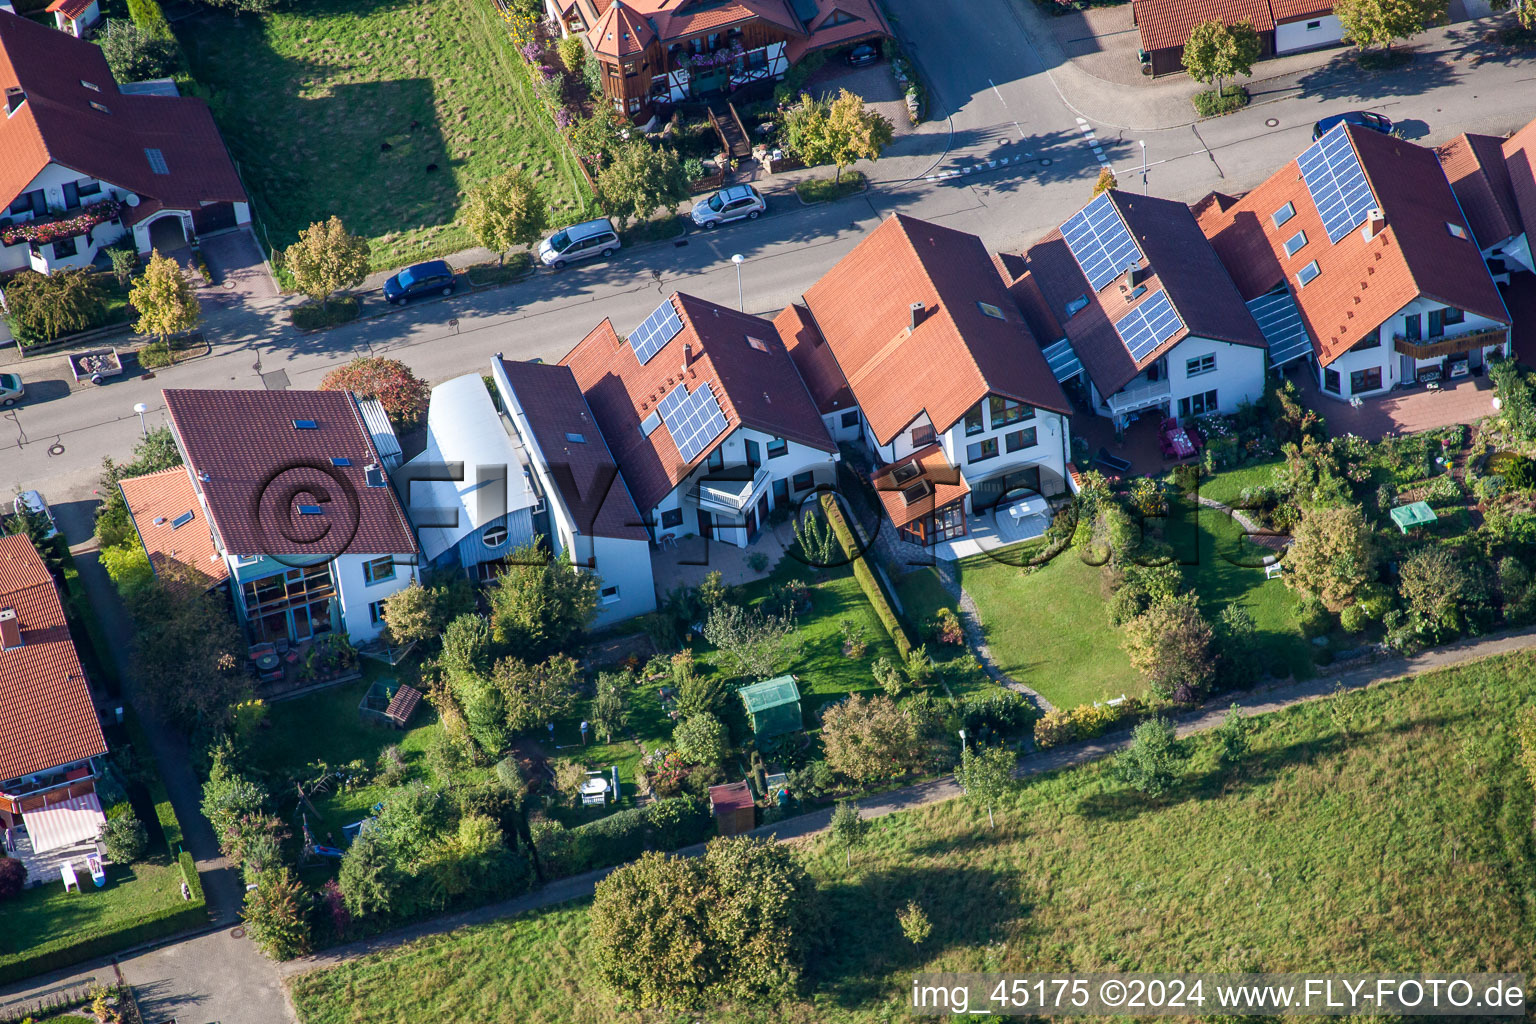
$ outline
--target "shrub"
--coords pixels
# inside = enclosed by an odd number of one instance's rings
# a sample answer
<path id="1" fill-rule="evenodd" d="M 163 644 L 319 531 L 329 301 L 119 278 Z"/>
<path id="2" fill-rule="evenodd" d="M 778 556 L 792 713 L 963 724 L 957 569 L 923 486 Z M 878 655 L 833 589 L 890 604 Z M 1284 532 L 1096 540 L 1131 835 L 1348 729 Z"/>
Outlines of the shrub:
<path id="1" fill-rule="evenodd" d="M 569 72 L 575 74 L 580 72 L 585 63 L 587 51 L 580 36 L 573 34 L 561 38 L 557 45 L 557 51 L 561 62 Z"/>
<path id="2" fill-rule="evenodd" d="M 859 552 L 850 528 L 834 496 L 824 494 L 821 500 L 823 509 L 852 567 L 855 578 L 903 659 L 907 657 L 911 649 L 911 644 L 892 607 L 880 582 L 876 577 L 863 554 Z"/>
<path id="3" fill-rule="evenodd" d="M 179 49 L 174 39 L 151 34 L 132 21 L 113 19 L 108 21 L 106 32 L 99 37 L 99 44 L 114 78 L 120 83 L 137 82 L 169 75 L 178 70 L 180 59 Z M 114 256 L 114 270 L 118 261 Z M 114 249 L 114 253 L 124 250 Z"/>
<path id="4" fill-rule="evenodd" d="M 939 609 L 934 621 L 932 632 L 935 640 L 940 643 L 952 645 L 959 645 L 964 643 L 964 633 L 961 621 L 953 609 L 944 607 Z"/>
<path id="5" fill-rule="evenodd" d="M 1213 90 L 1208 90 L 1197 93 L 1191 99 L 1197 113 L 1202 117 L 1218 116 L 1233 112 L 1246 106 L 1250 98 L 1247 89 L 1240 85 L 1232 84 L 1224 87 L 1219 95 Z"/>
<path id="6" fill-rule="evenodd" d="M 285 960 L 308 953 L 310 946 L 310 935 L 307 913 L 308 898 L 303 885 L 287 867 L 264 872 L 258 877 L 256 888 L 247 892 L 243 914 L 246 927 L 255 943 L 270 957 L 276 960 Z"/>
<path id="7" fill-rule="evenodd" d="M 572 829 L 565 829 L 557 822 L 547 821 L 536 823 L 531 832 L 546 878 L 563 877 L 634 860 L 647 850 L 657 847 L 674 848 L 701 841 L 706 837 L 713 823 L 706 804 L 689 795 L 658 800 L 646 807 L 623 810 Z"/>
<path id="8" fill-rule="evenodd" d="M 898 914 L 898 922 L 904 936 L 915 946 L 921 946 L 931 934 L 932 926 L 928 915 L 916 901 L 909 901 L 904 911 Z"/>
<path id="9" fill-rule="evenodd" d="M 157 369 L 172 365 L 173 359 L 169 342 L 158 340 L 146 345 L 138 351 L 137 355 L 140 366 L 146 369 Z"/>
<path id="10" fill-rule="evenodd" d="M 1035 723 L 1034 736 L 1036 745 L 1044 749 L 1075 741 L 1076 737 L 1072 721 L 1071 710 L 1057 707 L 1048 711 Z"/>
<path id="11" fill-rule="evenodd" d="M 8 309 L 7 318 L 13 332 L 23 347 L 51 342 L 62 335 L 86 330 L 102 323 L 105 315 L 101 287 L 93 273 L 85 268 L 66 268 L 47 275 L 28 269 L 17 273 L 6 282 L 5 292 Z"/>
<path id="12" fill-rule="evenodd" d="M 1215 667 L 1212 648 L 1214 632 L 1201 614 L 1194 599 L 1190 597 L 1168 600 L 1156 605 L 1129 622 L 1124 629 L 1122 640 L 1132 665 L 1143 677 L 1150 689 L 1159 696 L 1184 701 L 1196 699 L 1203 695 L 1212 680 Z"/>
<path id="13" fill-rule="evenodd" d="M 108 859 L 115 863 L 128 864 L 139 860 L 143 855 L 148 843 L 148 835 L 145 826 L 130 810 L 129 813 L 104 821 L 100 828 L 99 838 L 105 848 Z"/>
<path id="14" fill-rule="evenodd" d="M 1160 717 L 1144 721 L 1136 727 L 1130 747 L 1114 759 L 1113 771 L 1117 778 L 1149 797 L 1156 798 L 1171 788 L 1176 778 L 1177 764 L 1181 757 L 1173 726 L 1168 719 Z"/>
<path id="15" fill-rule="evenodd" d="M 321 330 L 331 328 L 355 320 L 360 312 L 360 302 L 356 296 L 347 295 L 331 300 L 327 303 L 308 302 L 294 308 L 290 314 L 291 323 L 300 330 Z"/>
<path id="16" fill-rule="evenodd" d="M 1008 736 L 1027 730 L 1037 717 L 1035 705 L 1019 692 L 1000 687 L 984 692 L 967 696 L 959 707 L 959 713 L 965 728 L 973 735 L 980 736 L 986 731 Z"/>
<path id="17" fill-rule="evenodd" d="M 1296 614 L 1299 628 L 1305 638 L 1312 639 L 1326 634 L 1331 630 L 1333 622 L 1332 617 L 1327 608 L 1321 601 L 1313 597 L 1304 597 L 1297 603 Z"/>
<path id="18" fill-rule="evenodd" d="M 859 783 L 869 783 L 904 773 L 916 763 L 922 751 L 912 719 L 888 697 L 883 695 L 867 698 L 852 694 L 841 702 L 823 710 L 822 740 L 828 765 L 841 774 Z"/>
<path id="19" fill-rule="evenodd" d="M 156 38 L 174 40 L 174 35 L 166 18 L 157 0 L 127 0 L 127 11 L 134 24 L 145 33 Z"/>
<path id="20" fill-rule="evenodd" d="M 25 865 L 21 860 L 5 856 L 0 856 L 0 900 L 4 900 L 14 898 L 22 892 L 27 874 Z"/>
<path id="21" fill-rule="evenodd" d="M 1364 605 L 1360 603 L 1356 603 L 1345 608 L 1340 614 L 1340 626 L 1346 632 L 1352 634 L 1358 634 L 1367 629 L 1372 620 Z"/>
<path id="22" fill-rule="evenodd" d="M 836 200 L 862 191 L 867 180 L 861 171 L 847 171 L 838 178 L 828 178 L 822 177 L 803 179 L 795 185 L 796 192 L 800 199 L 808 205 Z"/>

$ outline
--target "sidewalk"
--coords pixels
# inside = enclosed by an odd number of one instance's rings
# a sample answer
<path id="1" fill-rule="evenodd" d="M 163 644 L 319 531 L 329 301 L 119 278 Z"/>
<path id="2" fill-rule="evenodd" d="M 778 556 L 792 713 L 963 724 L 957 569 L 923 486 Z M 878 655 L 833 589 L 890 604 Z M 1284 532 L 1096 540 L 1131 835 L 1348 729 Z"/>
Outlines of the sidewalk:
<path id="1" fill-rule="evenodd" d="M 1282 683 L 1241 694 L 1223 693 L 1199 708 L 1174 716 L 1180 738 L 1214 729 L 1222 723 L 1235 697 L 1248 714 L 1264 714 L 1330 695 L 1339 687 L 1351 690 L 1500 655 L 1536 649 L 1536 626 L 1495 636 L 1461 642 L 1412 656 L 1388 658 L 1340 673 L 1322 675 L 1307 681 Z M 597 883 L 613 870 L 607 868 L 556 881 L 543 888 L 506 901 L 438 919 L 278 965 L 278 972 L 287 979 L 423 938 L 591 896 Z M 1130 736 L 1123 732 L 1101 738 L 1032 754 L 1022 760 L 1016 775 L 1028 778 L 1110 756 L 1130 744 Z M 857 801 L 863 818 L 872 818 L 946 801 L 964 794 L 951 776 Z M 754 830 L 750 835 L 788 841 L 816 834 L 827 827 L 833 809 L 826 808 Z M 705 847 L 698 845 L 676 851 L 683 856 L 699 856 Z"/>

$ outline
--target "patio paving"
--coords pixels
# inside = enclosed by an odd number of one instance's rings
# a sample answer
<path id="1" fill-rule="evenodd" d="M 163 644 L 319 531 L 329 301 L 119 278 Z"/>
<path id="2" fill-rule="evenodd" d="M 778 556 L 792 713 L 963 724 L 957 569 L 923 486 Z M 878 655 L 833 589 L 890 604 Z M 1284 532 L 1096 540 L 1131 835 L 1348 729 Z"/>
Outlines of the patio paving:
<path id="1" fill-rule="evenodd" d="M 755 541 L 744 549 L 733 545 L 696 536 L 680 539 L 675 545 L 652 551 L 652 573 L 658 600 L 677 587 L 696 587 L 713 571 L 720 571 L 724 582 L 733 585 L 755 582 L 767 575 L 794 542 L 793 526 L 786 522 L 761 531 Z M 753 570 L 748 561 L 757 553 L 765 555 L 769 561 L 762 571 Z"/>
<path id="2" fill-rule="evenodd" d="M 1493 384 L 1485 377 L 1464 377 L 1452 382 L 1443 382 L 1439 391 L 1417 386 L 1392 391 L 1382 396 L 1364 399 L 1358 408 L 1322 392 L 1310 375 L 1298 373 L 1295 377 L 1302 392 L 1302 404 L 1315 410 L 1325 419 L 1329 433 L 1334 437 L 1348 432 L 1372 441 L 1391 435 L 1418 432 L 1459 423 L 1470 424 L 1492 415 Z"/>
<path id="3" fill-rule="evenodd" d="M 1096 469 L 1105 472 L 1104 468 L 1093 465 L 1093 460 L 1100 448 L 1105 448 L 1113 455 L 1131 462 L 1130 476 L 1158 476 L 1168 471 L 1180 462 L 1163 457 L 1159 442 L 1159 430 L 1163 417 L 1161 412 L 1152 409 L 1132 421 L 1125 431 L 1122 441 L 1117 442 L 1112 422 L 1107 418 L 1084 412 L 1078 412 L 1070 419 L 1070 428 L 1074 438 L 1082 438 L 1087 442 L 1089 450 L 1088 465 L 1079 465 L 1080 470 Z"/>

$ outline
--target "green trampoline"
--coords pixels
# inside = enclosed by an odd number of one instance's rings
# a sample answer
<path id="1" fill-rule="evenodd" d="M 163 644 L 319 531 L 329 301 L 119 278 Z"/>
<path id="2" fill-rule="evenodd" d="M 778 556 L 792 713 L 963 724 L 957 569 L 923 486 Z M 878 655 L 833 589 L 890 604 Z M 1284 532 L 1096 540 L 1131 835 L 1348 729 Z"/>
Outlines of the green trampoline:
<path id="1" fill-rule="evenodd" d="M 1410 528 L 1437 521 L 1437 516 L 1433 509 L 1425 502 L 1420 501 L 1394 508 L 1390 512 L 1390 516 L 1403 534 L 1407 534 Z"/>

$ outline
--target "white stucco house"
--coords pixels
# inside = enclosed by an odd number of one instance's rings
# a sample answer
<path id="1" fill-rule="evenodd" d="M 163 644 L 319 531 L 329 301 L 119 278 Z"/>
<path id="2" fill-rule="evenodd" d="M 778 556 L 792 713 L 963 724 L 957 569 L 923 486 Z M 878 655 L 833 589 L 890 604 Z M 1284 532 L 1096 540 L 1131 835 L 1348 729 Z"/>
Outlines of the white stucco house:
<path id="1" fill-rule="evenodd" d="M 1399 384 L 1457 376 L 1479 370 L 1489 357 L 1509 355 L 1509 315 L 1474 233 L 1434 150 L 1355 126 L 1340 124 L 1241 199 L 1214 193 L 1197 206 L 1200 225 L 1262 324 L 1264 304 L 1293 340 L 1284 343 L 1295 358 L 1307 358 L 1323 395 L 1343 400 L 1380 396 Z"/>
<path id="2" fill-rule="evenodd" d="M 877 468 L 873 482 L 886 512 L 903 540 L 931 546 L 967 535 L 967 519 L 1025 495 L 1055 495 L 1069 489 L 1070 407 L 987 251 L 977 237 L 899 214 L 885 220 L 775 320 L 828 431 L 838 440 L 864 446 Z"/>
<path id="3" fill-rule="evenodd" d="M 162 393 L 184 466 L 122 483 L 134 523 L 158 573 L 172 560 L 201 574 L 197 581 L 211 587 L 228 582 L 233 609 L 250 642 L 300 643 L 331 632 L 343 632 L 357 645 L 376 639 L 383 629 L 382 602 L 419 577 L 420 554 L 411 525 L 390 483 L 387 450 L 383 451 L 358 399 L 351 392 L 165 389 Z"/>
<path id="4" fill-rule="evenodd" d="M 54 0 L 46 8 L 47 12 L 54 15 L 56 28 L 78 38 L 83 38 L 90 34 L 103 20 L 100 8 L 99 0 Z"/>
<path id="5" fill-rule="evenodd" d="M 5 115 L 0 121 L 0 273 L 29 268 L 45 274 L 61 267 L 89 266 L 102 249 L 127 237 L 139 253 L 175 251 L 201 235 L 250 222 L 249 202 L 207 106 L 197 98 L 120 92 L 98 47 L 68 32 L 58 32 L 13 14 L 0 11 L 0 87 Z"/>
<path id="6" fill-rule="evenodd" d="M 1437 155 L 1496 283 L 1508 284 L 1511 272 L 1536 271 L 1529 226 L 1536 223 L 1536 119 L 1506 139 L 1466 132 L 1437 149 Z"/>
<path id="7" fill-rule="evenodd" d="M 740 547 L 751 544 L 776 509 L 788 515 L 820 485 L 832 485 L 838 452 L 773 323 L 677 292 L 663 301 L 647 320 L 622 337 L 606 319 L 561 361 L 573 373 L 651 537 L 658 542 L 689 536 L 701 536 Z"/>
<path id="8" fill-rule="evenodd" d="M 503 359 L 498 355 L 491 364 L 492 375 L 499 398 L 498 423 L 514 439 L 539 502 L 532 522 L 554 556 L 568 553 L 578 570 L 591 572 L 599 578 L 597 626 L 654 611 L 656 598 L 650 554 L 650 536 L 610 449 L 569 367 Z"/>

